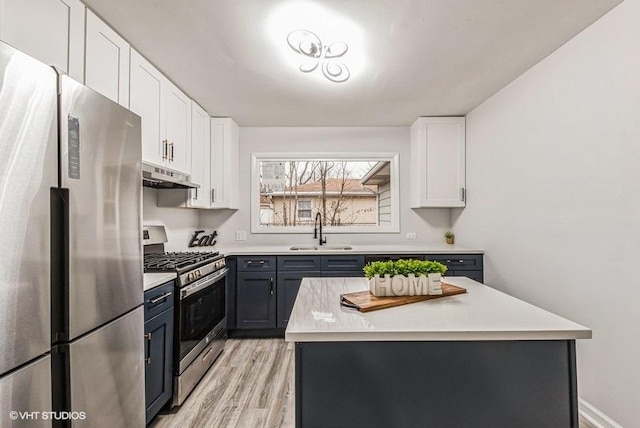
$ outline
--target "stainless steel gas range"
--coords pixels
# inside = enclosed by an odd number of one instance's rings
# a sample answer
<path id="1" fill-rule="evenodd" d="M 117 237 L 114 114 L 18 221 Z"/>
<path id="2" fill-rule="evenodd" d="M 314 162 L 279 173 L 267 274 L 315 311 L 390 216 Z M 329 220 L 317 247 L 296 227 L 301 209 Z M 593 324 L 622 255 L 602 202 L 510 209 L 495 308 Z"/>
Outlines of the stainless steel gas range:
<path id="1" fill-rule="evenodd" d="M 143 230 L 144 250 L 144 272 L 177 272 L 176 289 L 176 300 L 174 328 L 174 392 L 172 406 L 181 405 L 203 376 L 223 350 L 226 337 L 226 329 L 225 294 L 227 269 L 224 256 L 216 252 L 164 252 L 164 245 L 167 241 L 166 233 L 163 226 L 145 226 Z"/>

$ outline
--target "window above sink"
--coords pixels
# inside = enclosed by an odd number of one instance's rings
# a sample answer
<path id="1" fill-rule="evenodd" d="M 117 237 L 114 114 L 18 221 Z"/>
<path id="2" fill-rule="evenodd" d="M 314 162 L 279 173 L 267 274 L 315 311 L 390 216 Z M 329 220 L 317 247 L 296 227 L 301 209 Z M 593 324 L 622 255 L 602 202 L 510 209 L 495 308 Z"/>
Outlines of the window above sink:
<path id="1" fill-rule="evenodd" d="M 399 233 L 399 194 L 398 153 L 252 153 L 251 233 L 313 233 L 316 216 L 320 213 L 324 233 Z M 300 251 L 313 250 L 300 247 Z"/>

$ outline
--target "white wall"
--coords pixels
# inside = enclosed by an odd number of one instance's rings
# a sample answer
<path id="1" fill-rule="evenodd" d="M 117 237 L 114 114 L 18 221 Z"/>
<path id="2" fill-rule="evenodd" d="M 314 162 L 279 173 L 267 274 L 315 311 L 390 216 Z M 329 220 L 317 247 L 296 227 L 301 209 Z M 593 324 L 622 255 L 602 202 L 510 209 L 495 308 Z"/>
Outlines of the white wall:
<path id="1" fill-rule="evenodd" d="M 640 0 L 627 0 L 612 11 L 467 115 L 467 176 L 468 202 L 465 210 L 452 210 L 452 225 L 460 243 L 485 248 L 485 278 L 487 283 L 593 329 L 593 340 L 578 341 L 579 396 L 625 427 L 640 427 L 640 271 L 638 267 L 640 260 Z"/>
<path id="2" fill-rule="evenodd" d="M 275 127 L 271 128 L 240 128 L 240 207 L 238 211 L 201 211 L 200 216 L 200 225 L 208 230 L 217 228 L 219 235 L 218 244 L 275 245 L 310 244 L 314 243 L 311 233 L 305 234 L 250 234 L 250 206 L 251 152 L 321 152 L 326 153 L 349 152 L 398 152 L 400 163 L 400 229 L 400 233 L 372 234 L 328 234 L 327 238 L 328 244 L 367 244 L 409 242 L 441 242 L 444 231 L 450 227 L 450 209 L 410 210 L 409 205 L 409 127 L 387 127 L 285 128 Z M 247 231 L 247 241 L 243 243 L 234 241 L 237 229 Z M 406 241 L 406 232 L 417 232 L 417 240 Z"/>
<path id="3" fill-rule="evenodd" d="M 182 208 L 163 208 L 157 207 L 157 194 L 158 190 L 151 188 L 143 187 L 143 225 L 164 225 L 167 232 L 168 243 L 164 245 L 167 251 L 183 251 L 188 249 L 188 243 L 192 235 L 193 231 L 198 229 L 199 219 L 198 210 Z"/>

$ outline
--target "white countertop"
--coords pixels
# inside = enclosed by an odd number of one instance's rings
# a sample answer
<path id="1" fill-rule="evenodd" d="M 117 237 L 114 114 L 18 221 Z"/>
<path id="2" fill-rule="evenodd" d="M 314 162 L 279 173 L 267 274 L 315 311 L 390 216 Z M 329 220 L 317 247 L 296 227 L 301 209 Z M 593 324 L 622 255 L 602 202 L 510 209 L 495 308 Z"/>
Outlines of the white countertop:
<path id="1" fill-rule="evenodd" d="M 177 272 L 161 272 L 159 273 L 144 273 L 143 278 L 144 287 L 143 290 L 146 291 L 170 281 L 177 277 Z"/>
<path id="2" fill-rule="evenodd" d="M 285 334 L 287 342 L 362 341 L 426 341 L 515 340 L 559 340 L 591 338 L 592 330 L 465 277 L 446 277 L 445 282 L 466 288 L 468 293 L 363 313 L 353 309 L 342 307 L 338 301 L 341 294 L 369 289 L 366 278 L 303 278 Z"/>
<path id="3" fill-rule="evenodd" d="M 481 249 L 464 247 L 456 245 L 450 245 L 443 243 L 413 243 L 409 244 L 390 244 L 368 245 L 352 245 L 352 250 L 332 250 L 325 247 L 320 247 L 316 250 L 290 250 L 291 245 L 268 246 L 256 245 L 242 246 L 244 245 L 225 246 L 221 246 L 217 250 L 227 256 L 250 255 L 290 255 L 297 254 L 301 255 L 320 254 L 411 254 L 482 254 L 485 252 Z M 313 241 L 308 244 L 294 244 L 300 246 L 313 245 L 317 242 Z M 328 244 L 329 247 L 343 244 Z"/>

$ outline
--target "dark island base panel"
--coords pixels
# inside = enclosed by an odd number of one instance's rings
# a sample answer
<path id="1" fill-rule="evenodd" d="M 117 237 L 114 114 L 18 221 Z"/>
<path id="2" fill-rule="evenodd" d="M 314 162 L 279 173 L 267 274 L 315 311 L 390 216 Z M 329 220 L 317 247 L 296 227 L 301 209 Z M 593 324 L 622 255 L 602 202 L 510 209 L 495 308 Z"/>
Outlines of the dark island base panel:
<path id="1" fill-rule="evenodd" d="M 375 428 L 412 427 L 457 428 L 526 428 L 578 428 L 578 416 L 575 362 L 575 340 L 562 341 L 490 341 L 468 342 L 318 342 L 296 343 L 295 358 L 296 428 Z"/>

